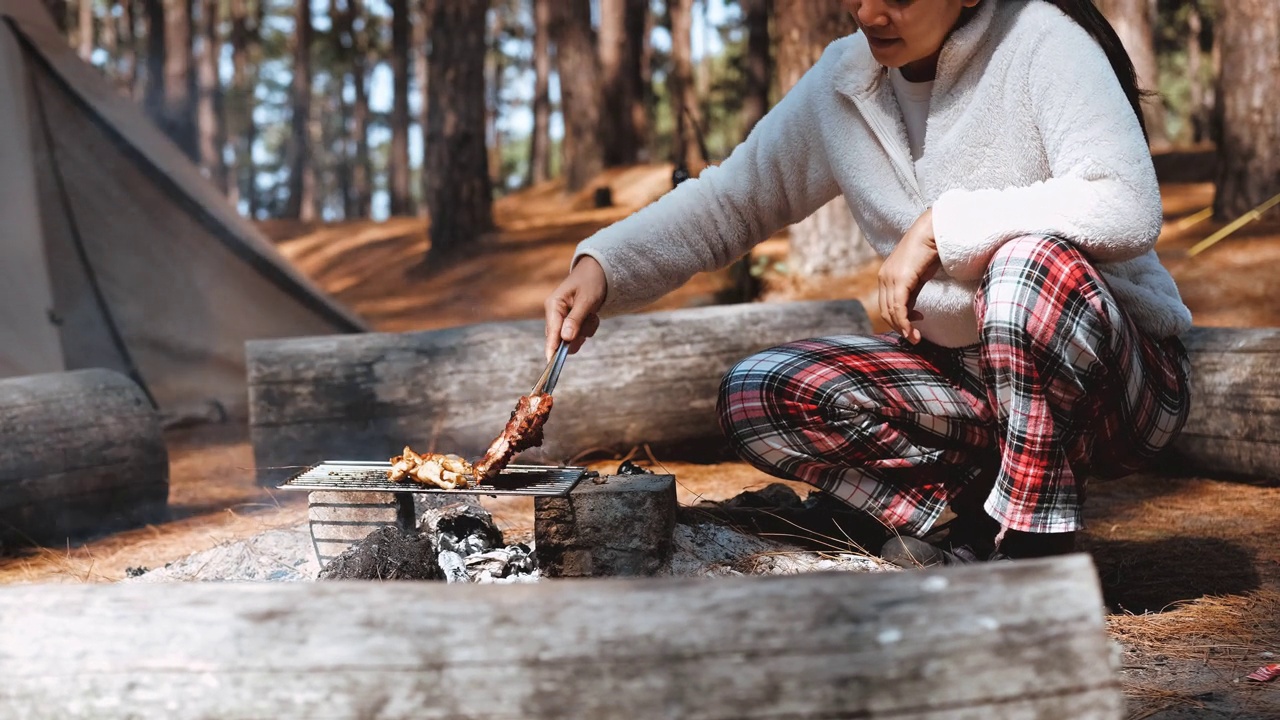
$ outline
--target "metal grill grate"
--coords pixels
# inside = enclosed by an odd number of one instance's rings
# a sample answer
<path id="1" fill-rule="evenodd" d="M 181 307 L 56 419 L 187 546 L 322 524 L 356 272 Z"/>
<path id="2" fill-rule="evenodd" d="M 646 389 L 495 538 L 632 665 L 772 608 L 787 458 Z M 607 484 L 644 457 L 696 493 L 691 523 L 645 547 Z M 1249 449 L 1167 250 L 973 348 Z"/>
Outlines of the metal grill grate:
<path id="1" fill-rule="evenodd" d="M 413 482 L 392 482 L 388 477 L 390 462 L 338 461 L 327 461 L 311 467 L 277 487 L 281 489 L 293 490 L 406 492 L 436 494 L 563 496 L 568 494 L 587 473 L 584 467 L 556 467 L 529 465 L 510 465 L 500 473 L 493 484 L 483 484 L 463 489 L 446 490 Z"/>

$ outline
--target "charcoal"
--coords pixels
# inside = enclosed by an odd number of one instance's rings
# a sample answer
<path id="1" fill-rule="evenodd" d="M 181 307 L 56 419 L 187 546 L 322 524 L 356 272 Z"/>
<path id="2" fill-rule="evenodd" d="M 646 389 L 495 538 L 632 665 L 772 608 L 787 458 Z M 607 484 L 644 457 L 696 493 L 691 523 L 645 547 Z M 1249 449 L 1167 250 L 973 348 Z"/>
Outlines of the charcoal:
<path id="1" fill-rule="evenodd" d="M 503 546 L 502 532 L 494 525 L 491 515 L 477 504 L 457 503 L 436 509 L 429 509 L 423 514 L 420 524 L 420 530 L 430 536 L 438 550 L 455 552 L 464 557 Z"/>
<path id="2" fill-rule="evenodd" d="M 484 582 L 497 578 L 504 578 L 518 574 L 527 574 L 534 571 L 536 564 L 532 550 L 528 545 L 519 544 L 472 555 L 466 558 L 467 571 L 473 582 Z"/>
<path id="3" fill-rule="evenodd" d="M 624 460 L 617 469 L 615 475 L 632 475 L 653 474 L 650 470 L 637 465 L 629 460 Z"/>
<path id="4" fill-rule="evenodd" d="M 318 578 L 324 580 L 358 579 L 371 580 L 438 580 L 444 577 L 430 536 L 422 533 L 406 532 L 396 527 L 388 526 L 375 531 L 329 562 L 320 572 Z"/>
<path id="5" fill-rule="evenodd" d="M 437 557 L 437 561 L 447 583 L 470 583 L 470 577 L 467 572 L 466 561 L 462 555 L 450 550 L 441 550 Z"/>

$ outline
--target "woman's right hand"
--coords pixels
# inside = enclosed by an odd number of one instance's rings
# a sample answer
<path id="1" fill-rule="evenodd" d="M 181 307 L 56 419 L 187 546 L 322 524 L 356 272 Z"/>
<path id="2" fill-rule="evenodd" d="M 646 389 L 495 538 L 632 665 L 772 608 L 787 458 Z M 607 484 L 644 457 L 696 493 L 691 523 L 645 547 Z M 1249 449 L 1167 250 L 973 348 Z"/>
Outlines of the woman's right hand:
<path id="1" fill-rule="evenodd" d="M 607 288 L 606 276 L 600 264 L 591 256 L 585 254 L 577 262 L 567 277 L 545 301 L 546 325 L 546 355 L 549 360 L 554 354 L 561 340 L 570 343 L 570 353 L 576 353 L 586 339 L 594 335 L 599 326 L 598 312 L 605 300 Z"/>

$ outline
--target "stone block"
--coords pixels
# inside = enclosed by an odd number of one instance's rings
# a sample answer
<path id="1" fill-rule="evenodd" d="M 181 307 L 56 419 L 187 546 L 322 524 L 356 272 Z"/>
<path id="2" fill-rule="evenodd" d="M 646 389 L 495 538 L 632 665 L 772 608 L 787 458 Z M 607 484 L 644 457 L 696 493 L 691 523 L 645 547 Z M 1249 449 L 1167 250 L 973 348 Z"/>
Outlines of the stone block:
<path id="1" fill-rule="evenodd" d="M 677 503 L 673 475 L 606 475 L 595 481 L 586 480 L 565 497 L 539 497 L 535 499 L 535 549 L 539 567 L 544 577 L 652 576 L 668 573 L 673 550 L 673 536 Z"/>

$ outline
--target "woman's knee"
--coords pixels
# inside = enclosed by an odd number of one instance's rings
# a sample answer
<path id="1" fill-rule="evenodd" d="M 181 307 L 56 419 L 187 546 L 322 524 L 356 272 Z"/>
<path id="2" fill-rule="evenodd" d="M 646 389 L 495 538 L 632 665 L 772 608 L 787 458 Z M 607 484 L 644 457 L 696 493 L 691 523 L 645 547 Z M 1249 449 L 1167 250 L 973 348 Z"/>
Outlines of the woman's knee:
<path id="1" fill-rule="evenodd" d="M 760 353 L 746 358 L 735 364 L 721 380 L 717 400 L 717 414 L 722 431 L 732 440 L 739 434 L 738 430 L 748 407 L 759 407 L 762 400 L 761 396 L 765 389 L 763 374 L 760 370 Z"/>
<path id="2" fill-rule="evenodd" d="M 1068 241 L 1053 236 L 1024 236 L 1009 240 L 996 250 L 985 272 L 980 289 L 975 298 L 975 310 L 984 331 L 996 329 L 1002 332 L 1025 332 L 1035 336 L 1052 331 L 1059 315 L 1050 308 L 1062 304 L 1062 299 L 1094 281 L 1095 271 L 1085 256 Z"/>

